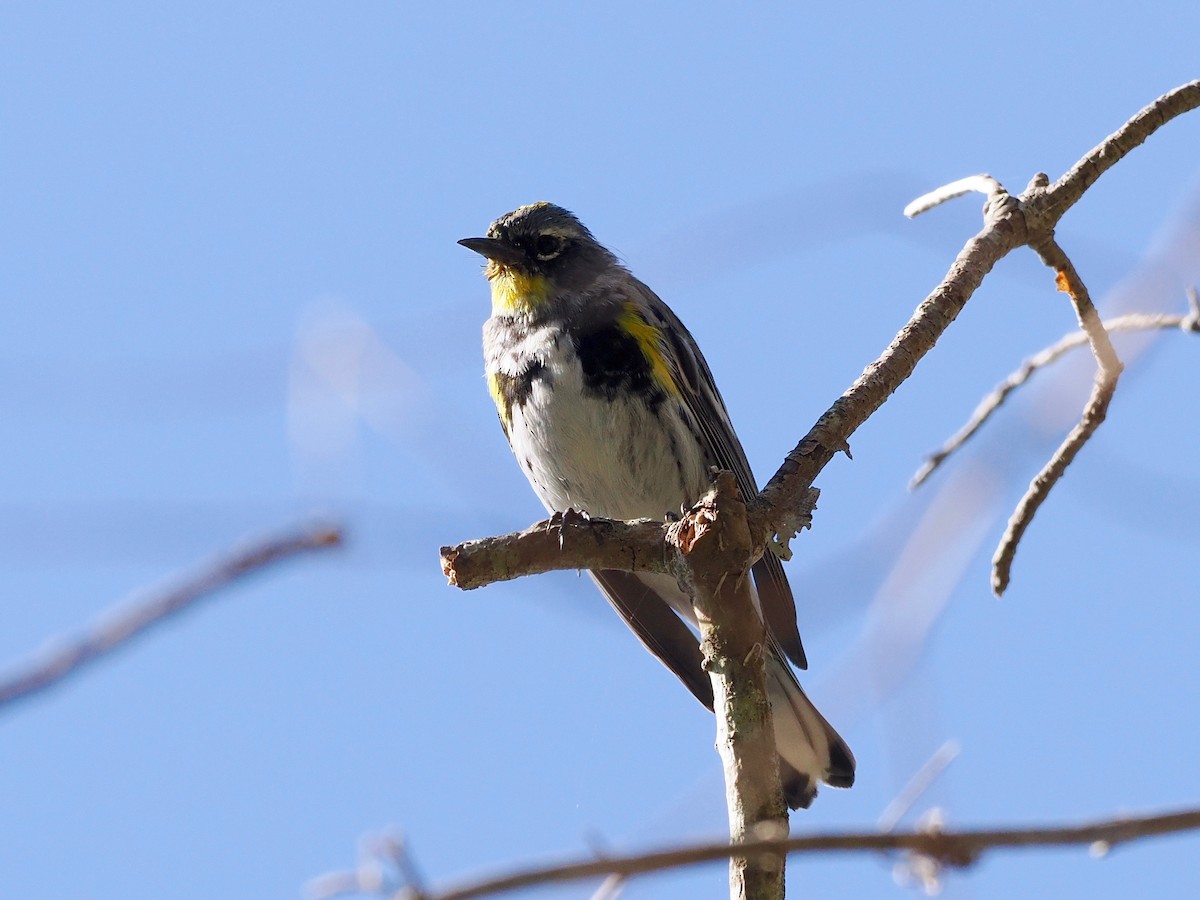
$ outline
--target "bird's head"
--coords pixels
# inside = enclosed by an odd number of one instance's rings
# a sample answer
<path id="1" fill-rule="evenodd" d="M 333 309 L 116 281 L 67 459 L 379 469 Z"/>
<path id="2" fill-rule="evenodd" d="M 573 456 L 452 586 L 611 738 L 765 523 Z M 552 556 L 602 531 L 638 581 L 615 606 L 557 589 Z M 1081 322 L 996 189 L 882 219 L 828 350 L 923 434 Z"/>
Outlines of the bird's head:
<path id="1" fill-rule="evenodd" d="M 458 243 L 488 259 L 484 272 L 492 285 L 493 313 L 501 315 L 531 314 L 563 293 L 583 291 L 602 273 L 617 264 L 615 256 L 595 240 L 589 230 L 567 209 L 545 202 L 537 202 L 506 214 L 491 224 L 486 237 L 461 239 Z"/>

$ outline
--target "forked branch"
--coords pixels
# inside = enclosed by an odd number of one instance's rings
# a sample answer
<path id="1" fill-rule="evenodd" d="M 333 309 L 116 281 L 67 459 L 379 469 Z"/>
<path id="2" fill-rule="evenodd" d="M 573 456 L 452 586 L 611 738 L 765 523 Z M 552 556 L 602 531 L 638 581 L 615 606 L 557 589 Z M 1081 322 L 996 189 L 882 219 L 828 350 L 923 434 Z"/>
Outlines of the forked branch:
<path id="1" fill-rule="evenodd" d="M 939 467 L 942 463 L 970 440 L 1015 391 L 1024 384 L 1038 371 L 1049 366 L 1071 351 L 1088 345 L 1088 335 L 1081 330 L 1066 334 L 1054 344 L 1029 357 L 982 399 L 965 424 L 936 451 L 930 454 L 910 481 L 910 488 L 920 487 Z M 1158 330 L 1177 330 L 1200 334 L 1200 303 L 1197 299 L 1197 291 L 1193 288 L 1188 291 L 1190 310 L 1187 314 L 1149 313 L 1130 313 L 1103 321 L 1103 327 L 1110 334 Z"/>

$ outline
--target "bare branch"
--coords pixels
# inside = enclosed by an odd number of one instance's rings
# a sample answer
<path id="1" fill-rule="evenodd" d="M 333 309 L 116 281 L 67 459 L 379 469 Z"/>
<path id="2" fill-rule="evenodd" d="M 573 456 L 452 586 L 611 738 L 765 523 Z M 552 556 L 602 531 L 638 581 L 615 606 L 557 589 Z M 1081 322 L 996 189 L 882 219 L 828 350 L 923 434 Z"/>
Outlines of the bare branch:
<path id="1" fill-rule="evenodd" d="M 1046 213 L 1056 221 L 1096 182 L 1101 175 L 1170 120 L 1200 106 L 1200 80 L 1194 80 L 1169 92 L 1142 109 L 1119 129 L 1086 154 L 1076 165 L 1045 191 Z"/>
<path id="2" fill-rule="evenodd" d="M 917 801 L 957 758 L 961 749 L 956 741 L 951 740 L 944 742 L 913 776 L 894 799 L 886 807 L 877 822 L 879 829 L 886 832 L 894 829 Z"/>
<path id="3" fill-rule="evenodd" d="M 1013 197 L 987 181 L 977 181 L 993 192 L 985 208 L 985 228 L 967 243 L 938 287 L 926 298 L 887 349 L 823 415 L 787 457 L 752 507 L 752 536 L 773 535 L 783 526 L 786 515 L 837 452 L 848 445 L 849 438 L 910 375 L 919 361 L 932 348 L 997 261 L 1020 245 L 1040 245 L 1052 238 L 1054 226 L 1098 176 L 1169 120 L 1200 105 L 1200 80 L 1175 89 L 1148 106 L 1088 154 L 1052 186 L 1045 175 L 1037 174 L 1020 197 Z"/>
<path id="4" fill-rule="evenodd" d="M 667 525 L 648 520 L 626 523 L 587 515 L 569 509 L 533 525 L 521 532 L 467 542 L 440 550 L 443 571 L 452 585 L 467 590 L 528 575 L 558 570 L 603 568 L 662 573 L 669 573 L 678 567 L 677 556 L 665 541 Z"/>
<path id="5" fill-rule="evenodd" d="M 1070 260 L 1051 236 L 1034 247 L 1045 263 L 1056 271 L 1058 288 L 1070 296 L 1081 328 L 1086 335 L 1098 366 L 1091 394 L 1079 422 L 1071 431 L 1055 453 L 1033 480 L 1010 519 L 993 559 L 992 588 L 997 597 L 1002 596 L 1010 581 L 1012 563 L 1021 538 L 1049 493 L 1078 453 L 1103 422 L 1123 367 L 1096 310 L 1086 286 Z"/>
<path id="6" fill-rule="evenodd" d="M 979 192 L 991 198 L 1005 193 L 1003 186 L 992 176 L 985 174 L 966 177 L 942 186 L 915 199 L 905 206 L 903 213 L 907 218 L 913 218 L 941 204 L 970 192 Z"/>
<path id="7" fill-rule="evenodd" d="M 1010 374 L 982 399 L 965 425 L 936 451 L 930 454 L 910 482 L 910 488 L 920 487 L 943 462 L 969 440 L 1014 391 L 1030 379 L 1035 372 L 1055 362 L 1070 351 L 1088 345 L 1088 335 L 1081 331 L 1073 331 L 1054 344 L 1025 359 L 1019 368 Z M 1103 322 L 1104 329 L 1110 333 L 1179 329 L 1186 332 L 1200 333 L 1200 310 L 1186 314 L 1140 313 L 1125 314 Z"/>
<path id="8" fill-rule="evenodd" d="M 354 870 L 329 872 L 313 877 L 304 885 L 303 894 L 309 900 L 330 900 L 342 896 L 368 894 L 412 900 L 424 900 L 428 897 L 423 876 L 416 864 L 405 839 L 398 831 L 390 830 L 377 835 L 370 835 L 360 840 L 358 865 Z"/>
<path id="9" fill-rule="evenodd" d="M 754 838 L 787 836 L 788 828 L 787 812 L 783 799 L 764 661 L 767 638 L 762 618 L 756 611 L 747 571 L 753 557 L 745 506 L 740 497 L 732 472 L 718 472 L 713 488 L 672 532 L 683 554 L 691 563 L 693 601 L 699 625 L 705 667 L 712 681 L 717 722 L 717 748 L 723 762 L 731 842 L 741 844 Z M 730 869 L 731 897 L 735 900 L 782 900 L 784 893 L 784 857 L 775 854 L 733 857 Z"/>
<path id="10" fill-rule="evenodd" d="M 461 885 L 443 892 L 427 895 L 426 900 L 463 900 L 504 894 L 533 886 L 617 875 L 626 877 L 722 860 L 736 855 L 853 852 L 889 853 L 907 850 L 935 860 L 945 867 L 965 868 L 979 860 L 988 850 L 1085 846 L 1105 853 L 1118 845 L 1145 838 L 1200 829 L 1200 807 L 1170 813 L 1142 816 L 1121 816 L 1075 826 L 954 831 L 936 830 L 916 830 L 904 832 L 847 832 L 809 835 L 785 839 L 756 840 L 739 845 L 708 843 L 623 857 L 588 859 L 555 866 L 532 868 Z"/>
<path id="11" fill-rule="evenodd" d="M 1004 194 L 1005 202 L 988 204 L 985 227 L 963 247 L 940 285 L 923 301 L 883 354 L 873 362 L 824 414 L 794 448 L 760 494 L 752 509 L 752 535 L 775 535 L 787 520 L 787 511 L 796 508 L 815 479 L 836 453 L 848 445 L 849 438 L 894 392 L 955 319 L 984 277 L 1001 258 L 1026 241 L 1027 236 L 1016 199 Z"/>
<path id="12" fill-rule="evenodd" d="M 1034 246 L 1043 262 L 1056 271 L 1056 284 L 1059 291 L 1067 294 L 1071 299 L 1080 327 L 1086 335 L 1104 379 L 1117 380 L 1124 367 L 1119 358 L 1086 287 L 1070 259 L 1054 239 L 1050 237 Z"/>
<path id="13" fill-rule="evenodd" d="M 298 555 L 340 546 L 343 541 L 342 531 L 334 526 L 319 523 L 279 537 L 254 542 L 219 558 L 173 587 L 141 594 L 119 604 L 104 614 L 82 636 L 15 666 L 12 674 L 0 680 L 0 706 L 28 697 L 54 685 L 168 618 L 186 610 L 220 589 L 267 567 Z"/>

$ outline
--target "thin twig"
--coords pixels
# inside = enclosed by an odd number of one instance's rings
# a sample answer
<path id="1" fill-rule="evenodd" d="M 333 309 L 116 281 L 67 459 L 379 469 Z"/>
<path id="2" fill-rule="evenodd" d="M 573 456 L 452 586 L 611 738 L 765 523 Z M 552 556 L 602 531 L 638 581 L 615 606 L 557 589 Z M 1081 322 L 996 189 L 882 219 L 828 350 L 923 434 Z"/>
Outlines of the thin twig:
<path id="1" fill-rule="evenodd" d="M 279 537 L 257 541 L 217 559 L 173 587 L 142 593 L 118 604 L 105 613 L 81 636 L 62 645 L 45 651 L 14 667 L 12 674 L 0 680 L 0 706 L 29 697 L 56 684 L 168 618 L 186 610 L 220 589 L 271 565 L 297 555 L 339 546 L 343 541 L 342 531 L 334 526 L 319 523 Z"/>
<path id="2" fill-rule="evenodd" d="M 878 821 L 879 830 L 886 832 L 893 831 L 908 812 L 959 755 L 961 746 L 955 741 L 951 740 L 944 743 L 914 775 L 895 798 L 888 804 Z M 897 861 L 893 869 L 897 880 L 905 883 L 913 881 L 919 882 L 931 896 L 940 890 L 939 876 L 944 868 L 938 860 L 915 851 L 907 851 L 901 860 Z M 944 830 L 944 817 L 941 809 L 934 806 L 919 817 L 915 826 L 918 831 Z"/>
<path id="3" fill-rule="evenodd" d="M 380 854 L 385 856 L 395 868 L 403 883 L 403 887 L 407 890 L 411 900 L 421 900 L 427 895 L 427 881 L 422 871 L 417 865 L 405 838 L 401 835 L 387 835 L 384 839 Z"/>
<path id="4" fill-rule="evenodd" d="M 590 900 L 616 900 L 620 895 L 627 880 L 626 877 L 619 875 L 611 875 L 602 882 L 600 886 L 591 896 Z"/>
<path id="5" fill-rule="evenodd" d="M 353 870 L 327 872 L 309 879 L 302 889 L 302 895 L 310 900 L 332 900 L 337 897 L 366 894 L 384 897 L 398 897 L 405 890 L 404 900 L 425 900 L 424 881 L 412 862 L 402 836 L 392 829 L 378 834 L 369 834 L 359 841 L 358 862 Z"/>
<path id="6" fill-rule="evenodd" d="M 950 740 L 941 745 L 904 786 L 898 795 L 891 801 L 880 815 L 877 824 L 881 831 L 890 832 L 894 829 L 917 801 L 944 772 L 960 753 L 960 746 L 956 741 Z"/>
<path id="7" fill-rule="evenodd" d="M 1081 328 L 1086 335 L 1098 366 L 1091 393 L 1080 420 L 1029 486 L 1010 519 L 993 558 L 992 587 L 997 597 L 1002 596 L 1010 581 L 1012 562 L 1021 539 L 1046 497 L 1082 448 L 1104 421 L 1123 366 L 1094 306 L 1087 288 L 1069 258 L 1051 236 L 1033 247 L 1045 263 L 1056 271 L 1059 289 L 1070 296 Z"/>
<path id="8" fill-rule="evenodd" d="M 966 177 L 942 186 L 915 199 L 904 207 L 903 214 L 909 218 L 913 218 L 941 204 L 971 192 L 983 193 L 990 198 L 1004 193 L 1004 187 L 993 177 L 985 173 Z"/>
<path id="9" fill-rule="evenodd" d="M 1019 367 L 996 386 L 993 391 L 983 398 L 962 428 L 945 442 L 941 448 L 930 454 L 910 482 L 910 490 L 921 486 L 945 460 L 964 445 L 986 422 L 1016 389 L 1028 381 L 1035 372 L 1052 364 L 1070 351 L 1088 345 L 1088 336 L 1083 331 L 1072 331 L 1054 344 L 1025 359 Z M 1200 311 L 1186 314 L 1135 313 L 1119 316 L 1103 322 L 1105 330 L 1112 333 L 1175 329 L 1200 333 Z"/>
<path id="10" fill-rule="evenodd" d="M 974 863 L 987 851 L 1001 849 L 1085 846 L 1106 851 L 1122 843 L 1149 837 L 1200 829 L 1200 807 L 1176 812 L 1144 816 L 1123 816 L 1075 826 L 952 831 L 918 830 L 903 832 L 849 832 L 820 834 L 777 840 L 758 840 L 736 846 L 724 843 L 709 843 L 623 857 L 593 858 L 552 866 L 531 868 L 473 882 L 430 895 L 426 900 L 460 900 L 499 895 L 533 886 L 594 878 L 617 874 L 625 877 L 723 860 L 735 855 L 852 852 L 888 853 L 907 850 L 937 860 L 942 866 L 964 868 Z"/>

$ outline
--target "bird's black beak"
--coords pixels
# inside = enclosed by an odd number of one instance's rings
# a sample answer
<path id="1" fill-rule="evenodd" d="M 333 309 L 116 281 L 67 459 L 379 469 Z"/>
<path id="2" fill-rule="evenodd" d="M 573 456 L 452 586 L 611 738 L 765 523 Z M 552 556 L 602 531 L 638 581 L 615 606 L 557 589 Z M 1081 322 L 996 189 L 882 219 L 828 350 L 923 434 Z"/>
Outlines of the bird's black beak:
<path id="1" fill-rule="evenodd" d="M 459 244 L 501 265 L 516 265 L 525 261 L 525 256 L 523 252 L 510 244 L 495 238 L 477 237 L 458 240 Z"/>

